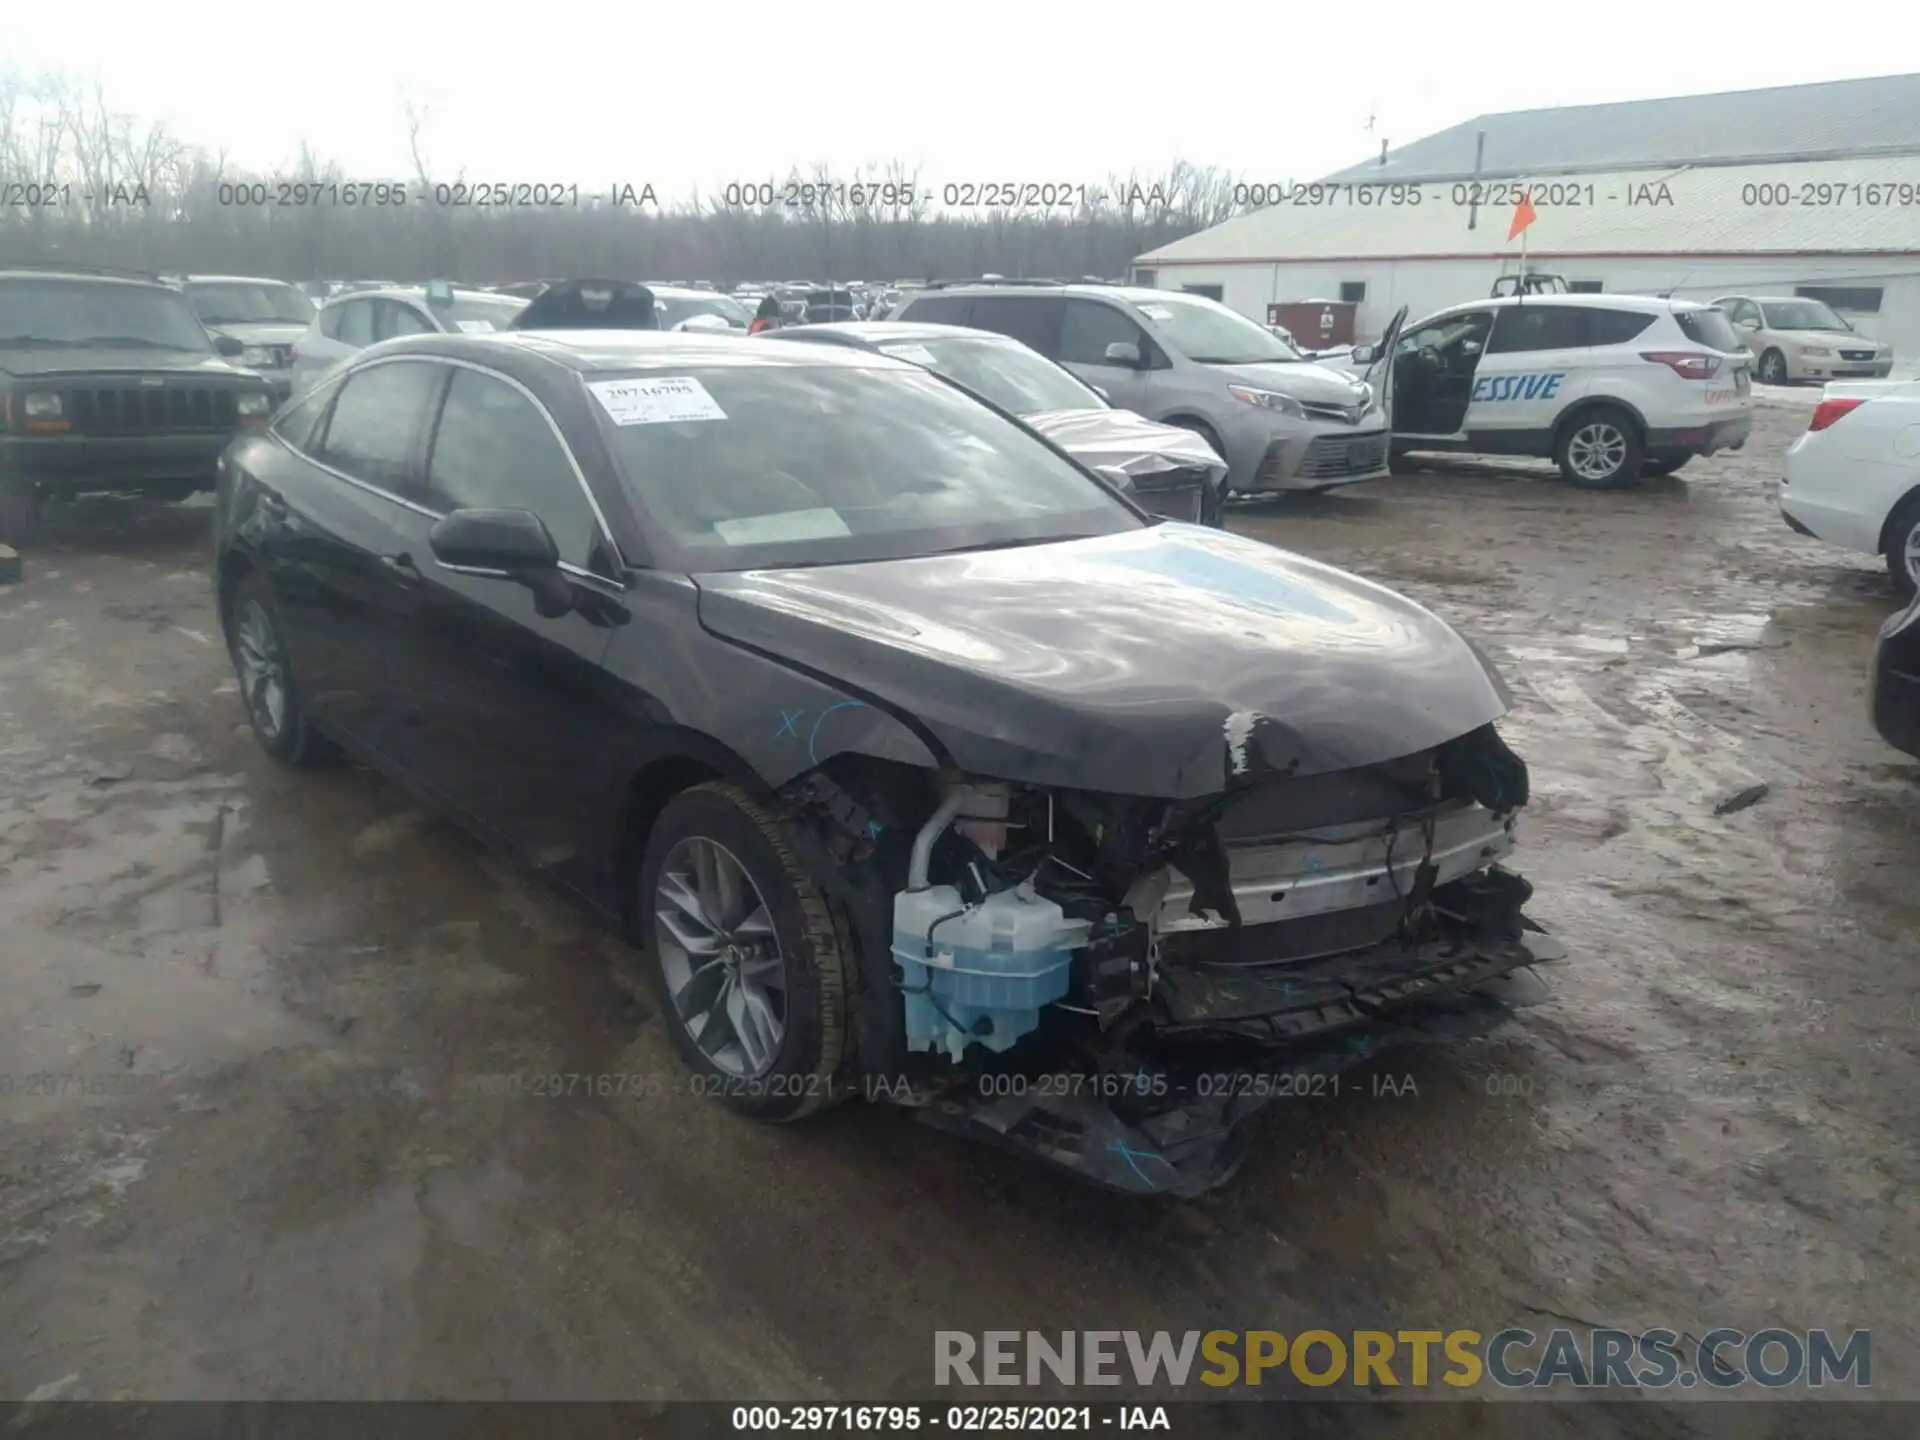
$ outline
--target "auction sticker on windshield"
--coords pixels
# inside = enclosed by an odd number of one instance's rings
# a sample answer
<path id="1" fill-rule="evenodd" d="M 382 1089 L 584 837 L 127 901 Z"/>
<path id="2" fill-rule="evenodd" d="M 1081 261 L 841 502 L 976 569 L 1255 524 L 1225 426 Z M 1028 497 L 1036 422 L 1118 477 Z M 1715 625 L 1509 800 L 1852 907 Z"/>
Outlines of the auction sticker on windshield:
<path id="1" fill-rule="evenodd" d="M 643 379 L 592 381 L 587 385 L 615 423 L 620 426 L 725 419 L 726 415 L 699 381 L 691 377 L 664 377 Z"/>
<path id="2" fill-rule="evenodd" d="M 456 320 L 456 325 L 460 332 L 469 334 L 494 333 L 496 328 L 490 320 Z"/>

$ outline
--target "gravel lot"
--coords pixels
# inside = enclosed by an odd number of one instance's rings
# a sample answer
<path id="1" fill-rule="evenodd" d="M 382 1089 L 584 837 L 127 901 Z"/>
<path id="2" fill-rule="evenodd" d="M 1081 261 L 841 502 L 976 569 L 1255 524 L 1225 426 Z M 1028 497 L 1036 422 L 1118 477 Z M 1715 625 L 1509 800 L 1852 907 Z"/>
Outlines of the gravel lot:
<path id="1" fill-rule="evenodd" d="M 1875 628 L 1894 606 L 1883 570 L 1788 532 L 1772 506 L 1779 457 L 1807 410 L 1768 405 L 1747 448 L 1622 495 L 1580 493 L 1531 465 L 1471 466 L 1236 511 L 1235 528 L 1373 576 L 1431 605 L 1490 649 L 1519 696 L 1505 732 L 1534 768 L 1535 797 L 1516 862 L 1571 959 L 1544 973 L 1556 996 L 1491 1041 L 1379 1061 L 1418 1094 L 1305 1101 L 1270 1114 L 1256 1156 L 1231 1187 L 1188 1206 L 1128 1202 L 880 1110 L 849 1106 L 799 1128 L 759 1128 L 694 1097 L 502 1098 L 474 1077 L 552 1072 L 677 1074 L 660 1030 L 609 978 L 615 948 L 569 907 L 363 771 L 280 772 L 246 735 L 210 597 L 206 510 L 103 502 L 67 511 L 22 584 L 0 590 L 0 1068 L 16 1078 L 0 1099 L 0 1397 L 882 1398 L 926 1393 L 935 1329 L 1658 1326 L 1873 1327 L 1875 1393 L 1916 1398 L 1916 962 L 1920 952 L 1920 769 L 1880 744 L 1864 718 L 1863 683 Z M 1715 803 L 1762 783 L 1758 804 L 1716 819 Z"/>

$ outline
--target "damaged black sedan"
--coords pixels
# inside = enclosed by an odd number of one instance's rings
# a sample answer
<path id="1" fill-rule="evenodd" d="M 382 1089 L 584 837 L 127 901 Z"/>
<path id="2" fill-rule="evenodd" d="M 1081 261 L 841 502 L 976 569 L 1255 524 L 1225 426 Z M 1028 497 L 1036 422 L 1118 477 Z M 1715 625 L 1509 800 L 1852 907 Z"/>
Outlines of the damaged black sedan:
<path id="1" fill-rule="evenodd" d="M 223 459 L 216 514 L 220 611 L 252 727 L 269 754 L 293 764 L 343 747 L 585 898 L 641 947 L 672 1042 L 710 1090 L 757 1117 L 791 1119 L 850 1094 L 889 1099 L 1131 1191 L 1191 1195 L 1232 1174 L 1247 1116 L 1311 1074 L 1335 1074 L 1374 1044 L 1471 1032 L 1539 990 L 1528 967 L 1560 952 L 1522 913 L 1529 886 L 1505 867 L 1528 774 L 1493 728 L 1511 698 L 1477 650 L 1427 610 L 1367 580 L 1220 531 L 1152 518 L 1027 430 L 917 366 L 866 351 L 651 332 L 413 336 L 367 349 Z"/>

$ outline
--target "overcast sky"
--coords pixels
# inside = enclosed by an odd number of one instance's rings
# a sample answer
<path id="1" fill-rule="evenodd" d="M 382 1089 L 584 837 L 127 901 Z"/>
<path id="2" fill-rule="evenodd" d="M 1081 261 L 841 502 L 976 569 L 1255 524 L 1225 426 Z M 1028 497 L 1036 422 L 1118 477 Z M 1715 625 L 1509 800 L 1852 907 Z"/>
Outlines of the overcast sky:
<path id="1" fill-rule="evenodd" d="M 408 175 L 405 99 L 426 113 L 425 146 L 436 178 L 631 183 L 668 195 L 820 165 L 837 175 L 893 158 L 919 168 L 923 187 L 978 180 L 1096 182 L 1115 172 L 1157 173 L 1176 158 L 1225 166 L 1254 181 L 1308 180 L 1483 113 L 1847 78 L 1899 69 L 1863 65 L 1861 45 L 1799 44 L 1748 6 L 1584 5 L 1233 4 L 1194 0 L 1178 5 L 812 3 L 788 6 L 468 5 L 431 19 L 429 8 L 344 0 L 206 10 L 92 7 L 76 33 L 76 10 L 18 0 L 6 7 L 2 63 L 99 76 L 116 108 L 169 121 L 178 134 L 254 171 L 288 170 L 303 138 L 358 180 Z M 1888 3 L 1855 3 L 1845 9 L 1847 36 L 1906 34 L 1912 12 Z"/>

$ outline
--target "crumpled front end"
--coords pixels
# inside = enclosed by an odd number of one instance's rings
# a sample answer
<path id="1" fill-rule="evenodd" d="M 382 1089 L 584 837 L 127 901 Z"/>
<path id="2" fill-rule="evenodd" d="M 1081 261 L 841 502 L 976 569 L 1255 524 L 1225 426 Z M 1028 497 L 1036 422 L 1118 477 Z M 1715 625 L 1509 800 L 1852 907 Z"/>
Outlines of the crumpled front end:
<path id="1" fill-rule="evenodd" d="M 1276 1100 L 1337 1093 L 1341 1073 L 1385 1047 L 1479 1034 L 1545 992 L 1530 969 L 1565 953 L 1522 913 L 1532 886 L 1505 866 L 1528 789 L 1527 769 L 1489 725 L 1430 750 L 1346 772 L 1248 777 L 1219 795 L 1175 802 L 1016 785 L 852 763 L 806 776 L 793 797 L 812 825 L 840 835 L 830 869 L 854 900 L 853 927 L 869 980 L 863 1000 L 862 1061 L 866 1091 L 918 1106 L 927 1121 L 1024 1150 L 1107 1185 L 1141 1193 L 1195 1195 L 1230 1178 L 1242 1158 L 1244 1121 Z"/>

